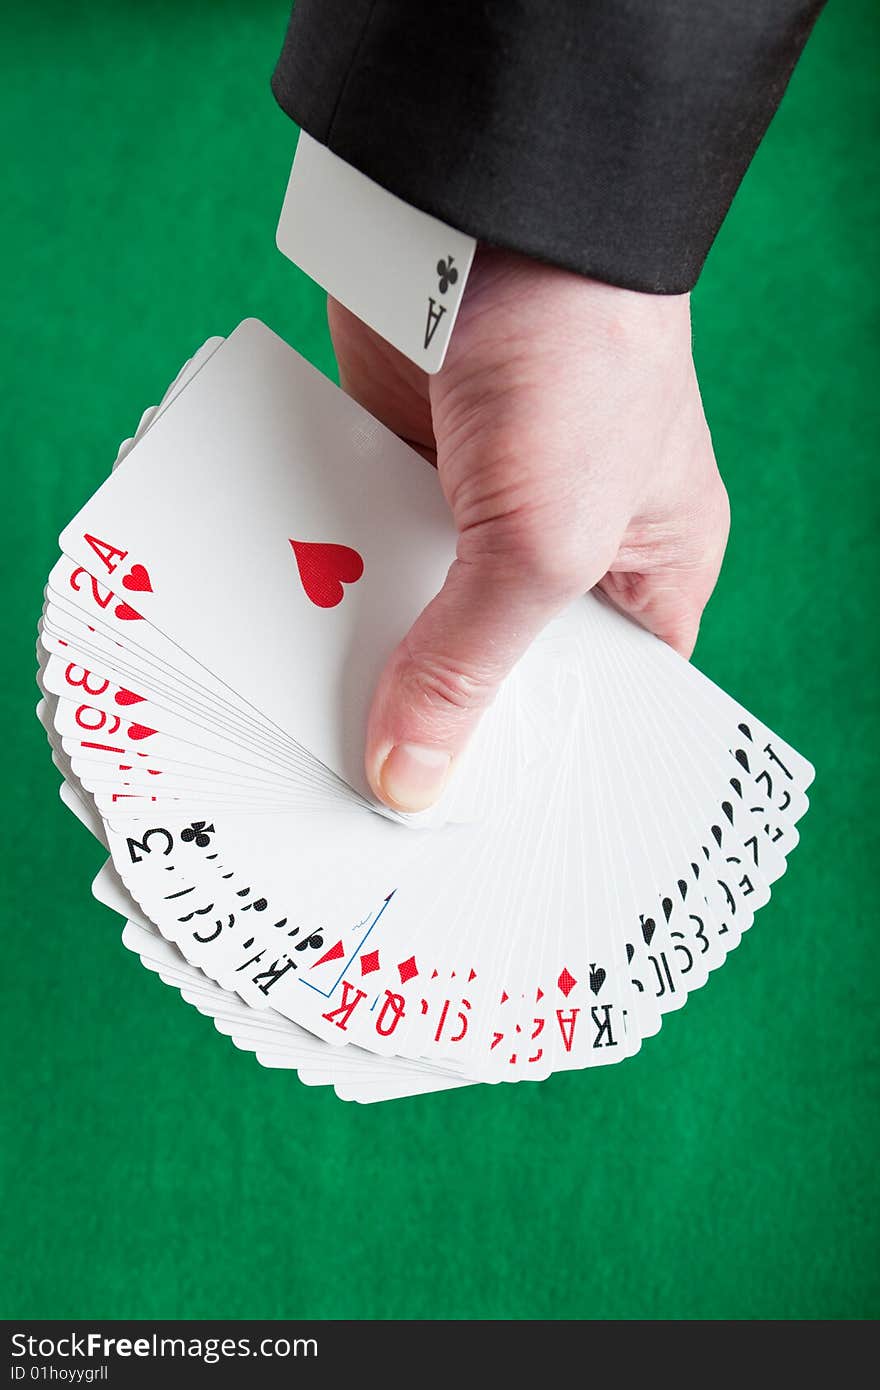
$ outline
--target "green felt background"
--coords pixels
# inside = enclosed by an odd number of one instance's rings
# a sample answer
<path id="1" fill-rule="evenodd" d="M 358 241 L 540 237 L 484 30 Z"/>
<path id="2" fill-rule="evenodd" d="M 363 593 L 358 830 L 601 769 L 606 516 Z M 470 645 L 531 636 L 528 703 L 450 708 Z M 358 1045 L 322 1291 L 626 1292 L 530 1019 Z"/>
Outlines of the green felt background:
<path id="1" fill-rule="evenodd" d="M 285 25 L 285 2 L 3 5 L 3 352 L 2 935 L 4 1266 L 1 1314 L 19 1317 L 810 1319 L 873 1317 L 878 1312 L 876 778 L 877 539 L 876 128 L 877 13 L 870 0 L 830 5 L 722 232 L 695 297 L 696 348 L 707 410 L 733 506 L 733 540 L 697 653 L 702 667 L 816 762 L 814 798 L 790 872 L 731 961 L 631 1062 L 593 1074 L 562 1075 L 536 1088 L 481 1088 L 371 1108 L 346 1105 L 240 1053 L 121 948 L 118 922 L 88 896 L 102 853 L 56 799 L 57 779 L 33 714 L 33 633 L 58 531 L 105 475 L 117 444 L 203 338 L 257 314 L 328 372 L 334 371 L 320 293 L 274 249 L 274 229 L 296 133 L 269 96 L 268 79 Z"/>

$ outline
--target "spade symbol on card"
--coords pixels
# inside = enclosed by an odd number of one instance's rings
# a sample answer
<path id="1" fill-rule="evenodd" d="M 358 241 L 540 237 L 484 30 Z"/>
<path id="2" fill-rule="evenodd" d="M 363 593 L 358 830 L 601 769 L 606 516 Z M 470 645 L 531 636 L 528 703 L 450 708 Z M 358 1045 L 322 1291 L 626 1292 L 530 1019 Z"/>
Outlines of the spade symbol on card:
<path id="1" fill-rule="evenodd" d="M 299 574 L 305 593 L 312 603 L 321 608 L 331 608 L 337 606 L 344 597 L 343 585 L 357 582 L 364 573 L 364 562 L 359 553 L 352 548 L 341 544 L 304 542 L 290 539 L 289 542 L 296 558 Z"/>
<path id="2" fill-rule="evenodd" d="M 645 944 L 649 946 L 656 930 L 656 923 L 654 919 L 650 917 L 646 918 L 640 914 L 640 918 L 642 929 L 642 933 Z"/>
<path id="3" fill-rule="evenodd" d="M 589 980 L 590 988 L 594 995 L 598 995 L 606 979 L 606 970 L 600 966 L 598 968 L 594 963 L 590 963 L 590 969 Z"/>

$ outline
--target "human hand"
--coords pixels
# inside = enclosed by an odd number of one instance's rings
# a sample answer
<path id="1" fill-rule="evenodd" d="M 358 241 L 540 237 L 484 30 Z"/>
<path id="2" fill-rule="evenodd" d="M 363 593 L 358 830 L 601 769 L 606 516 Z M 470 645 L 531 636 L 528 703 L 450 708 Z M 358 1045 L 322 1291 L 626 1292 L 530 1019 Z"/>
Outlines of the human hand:
<path id="1" fill-rule="evenodd" d="M 377 685 L 368 725 L 365 764 L 369 783 L 380 800 L 401 811 L 419 811 L 436 802 L 455 761 L 500 684 L 538 632 L 575 597 L 598 585 L 616 605 L 688 657 L 695 644 L 702 612 L 718 577 L 729 528 L 729 508 L 706 425 L 691 353 L 689 296 L 652 296 L 620 289 L 504 251 L 480 247 L 476 255 L 444 366 L 434 377 L 427 376 L 334 300 L 327 307 L 343 388 L 435 464 L 459 533 L 455 560 L 442 589 L 394 650 Z"/>

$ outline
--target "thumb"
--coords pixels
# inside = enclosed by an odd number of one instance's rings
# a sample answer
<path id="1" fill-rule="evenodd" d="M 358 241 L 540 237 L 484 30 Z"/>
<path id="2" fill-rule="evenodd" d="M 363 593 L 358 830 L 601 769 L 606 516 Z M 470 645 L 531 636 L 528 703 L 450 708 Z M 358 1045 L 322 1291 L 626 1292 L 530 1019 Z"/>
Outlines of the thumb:
<path id="1" fill-rule="evenodd" d="M 442 588 L 392 654 L 378 683 L 368 724 L 365 766 L 369 783 L 378 798 L 396 810 L 412 812 L 426 809 L 439 798 L 458 757 L 501 683 L 541 628 L 603 572 L 608 560 L 592 579 L 561 563 L 540 538 L 533 540 L 534 528 L 514 525 L 507 518 L 478 527 L 479 539 L 475 544 L 468 533 L 460 537 L 457 557 Z"/>

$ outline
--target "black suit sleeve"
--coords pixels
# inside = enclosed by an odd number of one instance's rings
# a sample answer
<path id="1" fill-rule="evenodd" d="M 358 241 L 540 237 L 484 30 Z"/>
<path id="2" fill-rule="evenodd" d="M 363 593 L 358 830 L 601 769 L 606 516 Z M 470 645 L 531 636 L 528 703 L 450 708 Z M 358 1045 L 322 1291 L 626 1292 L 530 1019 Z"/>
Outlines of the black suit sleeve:
<path id="1" fill-rule="evenodd" d="M 823 0 L 297 0 L 272 85 L 281 107 L 314 138 L 399 197 L 476 237 L 617 285 L 658 293 L 680 293 L 692 288 L 746 168 L 784 92 Z"/>

